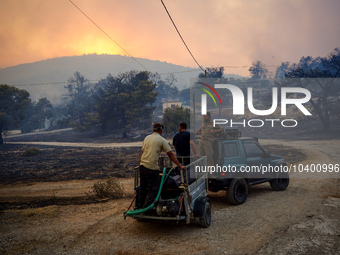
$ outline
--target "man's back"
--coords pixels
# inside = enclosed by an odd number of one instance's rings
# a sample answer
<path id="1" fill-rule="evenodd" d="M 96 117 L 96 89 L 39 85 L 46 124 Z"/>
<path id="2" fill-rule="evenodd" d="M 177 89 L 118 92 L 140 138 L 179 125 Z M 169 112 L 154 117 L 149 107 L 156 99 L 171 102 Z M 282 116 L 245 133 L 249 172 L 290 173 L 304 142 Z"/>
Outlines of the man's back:
<path id="1" fill-rule="evenodd" d="M 174 138 L 173 139 L 173 144 L 176 148 L 176 152 L 178 156 L 190 156 L 190 141 L 194 139 L 193 138 L 190 132 L 186 131 L 181 131 L 180 133 L 176 134 Z"/>
<path id="2" fill-rule="evenodd" d="M 158 161 L 161 151 L 163 150 L 167 153 L 172 150 L 171 149 L 166 139 L 156 132 L 152 134 L 147 136 L 144 140 L 142 148 L 143 153 L 142 154 L 140 164 L 146 167 L 147 168 L 154 170 L 159 170 Z"/>

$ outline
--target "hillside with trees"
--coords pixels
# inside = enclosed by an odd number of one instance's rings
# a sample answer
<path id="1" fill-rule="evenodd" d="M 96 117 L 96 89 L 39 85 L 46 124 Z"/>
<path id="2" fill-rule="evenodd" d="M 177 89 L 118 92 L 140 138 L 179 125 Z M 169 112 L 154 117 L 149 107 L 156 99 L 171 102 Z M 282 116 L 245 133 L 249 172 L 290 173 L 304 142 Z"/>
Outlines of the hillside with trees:
<path id="1" fill-rule="evenodd" d="M 11 67 L 0 69 L 0 83 L 14 86 L 18 88 L 27 90 L 30 94 L 32 100 L 37 101 L 41 98 L 46 97 L 53 105 L 63 103 L 64 96 L 67 92 L 64 88 L 69 78 L 76 72 L 83 74 L 89 82 L 96 83 L 110 74 L 113 76 L 133 70 L 138 71 L 146 71 L 160 74 L 162 79 L 172 73 L 176 76 L 176 81 L 175 85 L 179 90 L 189 87 L 190 79 L 198 76 L 199 69 L 191 68 L 154 60 L 144 59 L 137 58 L 148 70 L 146 70 L 135 62 L 132 58 L 118 55 L 99 55 L 94 54 L 90 55 L 54 58 L 32 63 L 23 64 Z"/>

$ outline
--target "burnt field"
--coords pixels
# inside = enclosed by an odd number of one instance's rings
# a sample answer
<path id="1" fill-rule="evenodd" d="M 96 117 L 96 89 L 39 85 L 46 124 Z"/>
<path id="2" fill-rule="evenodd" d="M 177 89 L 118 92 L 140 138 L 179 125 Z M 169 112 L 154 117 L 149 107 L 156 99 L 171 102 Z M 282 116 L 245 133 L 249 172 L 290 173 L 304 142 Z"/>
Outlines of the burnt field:
<path id="1" fill-rule="evenodd" d="M 20 145 L 6 144 L 0 148 L 0 183 L 4 184 L 17 182 L 42 181 L 86 180 L 104 179 L 110 176 L 120 178 L 133 177 L 134 169 L 138 164 L 141 152 L 141 147 L 115 148 L 88 148 L 66 147 L 50 146 L 34 145 L 34 148 L 40 149 L 40 154 L 29 156 L 25 156 L 25 151 L 33 147 L 30 145 Z M 306 157 L 302 152 L 290 147 L 268 145 L 264 148 L 271 153 L 283 156 L 288 163 L 295 163 L 302 160 Z"/>
<path id="2" fill-rule="evenodd" d="M 34 145 L 34 147 L 40 150 L 40 154 L 29 156 L 24 156 L 24 152 L 32 147 L 32 145 L 17 145 L 7 144 L 0 147 L 0 182 L 4 184 L 8 183 L 34 181 L 53 181 L 95 179 L 102 179 L 110 176 L 119 178 L 132 177 L 134 172 L 134 167 L 138 165 L 141 149 L 137 147 L 123 148 L 77 148 L 49 146 Z"/>

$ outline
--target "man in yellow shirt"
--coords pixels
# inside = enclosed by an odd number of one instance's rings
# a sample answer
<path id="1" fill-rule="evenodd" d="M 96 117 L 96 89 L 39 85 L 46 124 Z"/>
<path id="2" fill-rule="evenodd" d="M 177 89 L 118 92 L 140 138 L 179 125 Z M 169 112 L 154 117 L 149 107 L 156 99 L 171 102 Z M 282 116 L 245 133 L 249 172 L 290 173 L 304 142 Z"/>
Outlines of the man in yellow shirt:
<path id="1" fill-rule="evenodd" d="M 139 166 L 140 166 L 140 205 L 144 205 L 144 208 L 153 203 L 155 198 L 156 198 L 159 187 L 159 172 L 160 168 L 158 164 L 159 157 L 162 151 L 165 151 L 171 160 L 179 167 L 185 170 L 185 166 L 182 166 L 172 151 L 166 139 L 161 136 L 164 128 L 162 124 L 156 123 L 153 128 L 153 134 L 149 135 L 144 139 L 142 149 L 142 153 Z"/>

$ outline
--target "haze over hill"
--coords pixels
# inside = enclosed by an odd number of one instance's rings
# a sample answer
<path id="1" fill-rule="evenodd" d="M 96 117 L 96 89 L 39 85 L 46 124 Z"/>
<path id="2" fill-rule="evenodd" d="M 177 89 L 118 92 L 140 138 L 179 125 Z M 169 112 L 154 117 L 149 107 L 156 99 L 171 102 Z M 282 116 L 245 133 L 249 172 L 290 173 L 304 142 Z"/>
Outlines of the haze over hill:
<path id="1" fill-rule="evenodd" d="M 0 70 L 0 84 L 8 84 L 28 91 L 33 101 L 37 101 L 40 98 L 47 97 L 53 104 L 60 103 L 63 95 L 68 91 L 64 88 L 68 78 L 72 77 L 77 70 L 87 79 L 94 83 L 99 80 L 107 77 L 108 73 L 114 76 L 119 73 L 133 70 L 142 71 L 146 70 L 142 66 L 137 63 L 133 58 L 119 55 L 100 55 L 92 54 L 90 55 L 64 57 L 49 59 L 32 63 L 22 64 L 16 66 L 5 68 Z M 190 78 L 196 78 L 201 71 L 200 69 L 181 66 L 155 60 L 135 58 L 151 72 L 157 72 L 163 75 L 160 77 L 165 78 L 166 74 L 173 73 L 177 79 L 176 85 L 179 90 L 189 87 L 190 82 Z"/>

